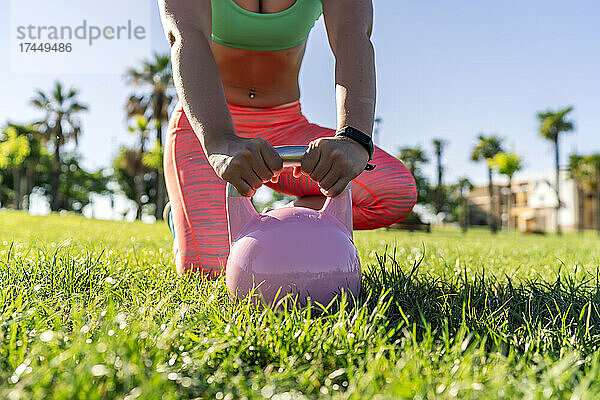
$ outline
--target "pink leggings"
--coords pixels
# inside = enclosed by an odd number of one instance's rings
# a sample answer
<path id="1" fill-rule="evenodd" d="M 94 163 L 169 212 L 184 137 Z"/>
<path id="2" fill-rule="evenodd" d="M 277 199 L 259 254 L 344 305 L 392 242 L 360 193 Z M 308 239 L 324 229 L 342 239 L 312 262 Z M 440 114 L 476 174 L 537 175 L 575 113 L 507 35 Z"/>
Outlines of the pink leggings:
<path id="1" fill-rule="evenodd" d="M 225 265 L 229 250 L 227 221 L 225 203 L 225 182 L 217 176 L 208 162 L 204 152 L 182 108 L 179 103 L 171 116 L 164 153 L 164 170 L 167 189 L 172 208 L 172 214 L 176 240 L 174 246 L 177 272 L 202 271 L 211 274 L 219 274 Z M 352 182 L 353 220 L 355 229 L 372 229 L 388 226 L 405 218 L 411 211 L 417 199 L 415 181 L 410 173 L 399 160 L 380 149 L 376 148 L 372 162 L 377 168 L 372 171 L 365 171 Z M 335 135 L 335 130 L 309 123 L 302 113 L 299 101 L 272 108 L 254 108 L 229 104 L 237 135 L 244 137 L 261 137 L 273 145 L 294 145 L 307 144 L 314 139 Z M 316 183 L 307 177 L 294 178 L 290 170 L 285 169 L 277 184 L 268 183 L 269 187 L 285 194 L 297 196 L 322 195 Z"/>

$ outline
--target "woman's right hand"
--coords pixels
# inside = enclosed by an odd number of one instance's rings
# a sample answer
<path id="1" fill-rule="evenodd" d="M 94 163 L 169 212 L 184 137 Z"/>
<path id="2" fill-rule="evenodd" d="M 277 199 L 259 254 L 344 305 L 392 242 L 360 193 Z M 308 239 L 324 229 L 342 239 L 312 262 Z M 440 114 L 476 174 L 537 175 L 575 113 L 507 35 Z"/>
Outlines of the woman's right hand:
<path id="1" fill-rule="evenodd" d="M 283 167 L 283 161 L 277 152 L 266 140 L 259 138 L 244 138 L 234 135 L 222 135 L 218 142 L 206 148 L 208 161 L 218 176 L 233 185 L 242 196 L 251 197 L 262 184 L 271 181 L 276 183 Z"/>

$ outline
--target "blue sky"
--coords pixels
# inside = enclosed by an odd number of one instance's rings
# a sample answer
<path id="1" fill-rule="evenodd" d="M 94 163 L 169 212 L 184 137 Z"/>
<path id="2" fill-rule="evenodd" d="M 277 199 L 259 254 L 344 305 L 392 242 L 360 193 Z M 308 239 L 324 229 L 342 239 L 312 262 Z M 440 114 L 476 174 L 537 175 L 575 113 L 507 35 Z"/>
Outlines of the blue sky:
<path id="1" fill-rule="evenodd" d="M 506 138 L 507 147 L 523 156 L 528 172 L 552 168 L 551 146 L 537 136 L 536 111 L 573 104 L 577 130 L 563 140 L 563 163 L 571 152 L 600 152 L 600 1 L 565 1 L 419 1 L 375 0 L 375 16 L 373 38 L 376 54 L 378 86 L 377 115 L 384 119 L 378 143 L 387 151 L 396 152 L 398 147 L 421 144 L 431 153 L 431 138 L 442 137 L 450 142 L 444 155 L 448 179 L 466 175 L 477 181 L 484 181 L 485 167 L 468 161 L 477 133 L 494 133 Z M 84 116 L 80 150 L 88 167 L 108 166 L 120 143 L 130 143 L 132 139 L 126 128 L 123 107 L 129 91 L 120 74 L 30 75 L 11 73 L 9 63 L 3 61 L 0 65 L 2 95 L 0 99 L 0 125 L 7 121 L 26 122 L 41 117 L 28 103 L 35 88 L 49 88 L 56 79 L 80 89 L 82 100 L 91 107 Z M 310 121 L 331 127 L 336 126 L 333 60 L 321 18 L 311 34 L 300 78 L 303 109 Z M 159 52 L 168 52 L 168 46 L 163 36 L 156 3 L 152 1 L 152 48 Z M 0 53 L 9 56 L 9 13 L 1 13 L 0 18 L 2 33 Z"/>

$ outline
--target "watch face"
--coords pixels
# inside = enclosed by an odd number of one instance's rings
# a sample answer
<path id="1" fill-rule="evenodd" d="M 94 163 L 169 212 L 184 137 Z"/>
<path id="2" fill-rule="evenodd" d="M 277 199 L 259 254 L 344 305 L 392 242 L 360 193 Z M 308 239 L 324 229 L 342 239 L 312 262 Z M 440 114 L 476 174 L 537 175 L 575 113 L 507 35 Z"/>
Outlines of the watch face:
<path id="1" fill-rule="evenodd" d="M 345 126 L 340 133 L 342 135 L 350 138 L 354 140 L 363 146 L 368 151 L 370 159 L 372 158 L 374 151 L 374 145 L 371 138 L 367 135 L 356 129 L 348 126 Z"/>
<path id="2" fill-rule="evenodd" d="M 347 127 L 345 130 L 346 133 L 351 135 L 354 139 L 361 142 L 365 144 L 368 144 L 368 136 L 367 136 L 361 132 L 351 127 Z"/>

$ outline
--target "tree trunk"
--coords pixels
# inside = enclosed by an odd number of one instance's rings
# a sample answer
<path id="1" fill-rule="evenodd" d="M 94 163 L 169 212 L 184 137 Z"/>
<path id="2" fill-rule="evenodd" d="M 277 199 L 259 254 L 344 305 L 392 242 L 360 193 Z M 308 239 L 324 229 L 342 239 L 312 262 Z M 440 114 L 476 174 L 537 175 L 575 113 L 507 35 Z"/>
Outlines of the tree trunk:
<path id="1" fill-rule="evenodd" d="M 415 172 L 416 166 L 415 168 L 414 164 L 410 164 L 408 167 L 409 171 L 414 178 L 415 176 Z"/>
<path id="2" fill-rule="evenodd" d="M 54 160 L 55 166 L 54 170 L 51 175 L 51 195 L 52 199 L 51 204 L 51 211 L 59 211 L 61 204 L 61 200 L 59 194 L 59 190 L 61 170 L 60 147 L 58 138 L 55 142 Z"/>
<path id="3" fill-rule="evenodd" d="M 469 215 L 469 211 L 468 200 L 466 197 L 462 196 L 461 197 L 460 201 L 462 210 L 461 214 L 460 223 L 461 229 L 463 233 L 466 233 L 468 229 Z"/>
<path id="4" fill-rule="evenodd" d="M 144 133 L 141 131 L 139 158 L 136 158 L 136 170 L 134 178 L 135 192 L 135 200 L 137 208 L 136 215 L 136 220 L 141 220 L 143 215 L 143 208 L 142 197 L 145 191 L 145 185 L 144 181 L 145 169 L 143 162 L 143 157 L 145 150 L 145 140 Z"/>
<path id="5" fill-rule="evenodd" d="M 21 168 L 16 166 L 13 170 L 13 183 L 15 195 L 15 207 L 18 211 L 22 209 L 22 200 L 23 196 L 22 189 Z"/>
<path id="6" fill-rule="evenodd" d="M 560 222 L 559 218 L 560 208 L 560 176 L 559 153 L 559 136 L 557 133 L 555 141 L 555 185 L 557 201 L 556 206 L 556 232 L 558 236 L 562 234 Z"/>
<path id="7" fill-rule="evenodd" d="M 162 214 L 164 207 L 166 203 L 165 182 L 163 172 L 157 171 L 156 203 L 155 216 L 156 220 L 162 220 Z"/>
<path id="8" fill-rule="evenodd" d="M 597 183 L 596 188 L 596 202 L 597 206 L 596 211 L 596 227 L 598 235 L 600 236 L 600 179 Z"/>
<path id="9" fill-rule="evenodd" d="M 511 225 L 512 217 L 511 219 L 512 193 L 512 177 L 508 176 L 508 184 L 507 188 L 508 190 L 507 197 L 508 195 L 507 202 L 507 213 L 508 217 L 507 224 L 507 229 L 510 233 L 512 227 Z"/>
<path id="10" fill-rule="evenodd" d="M 435 204 L 436 214 L 442 212 L 443 206 L 443 195 L 442 191 L 443 173 L 443 169 L 441 163 L 441 150 L 436 152 L 437 170 L 437 183 L 435 196 L 436 196 L 435 200 Z"/>
<path id="11" fill-rule="evenodd" d="M 29 202 L 28 201 L 27 180 L 27 171 L 25 167 L 21 166 L 19 169 L 20 181 L 20 185 L 19 183 L 21 193 L 20 200 L 20 204 L 21 210 L 28 210 L 28 206 Z"/>
<path id="12" fill-rule="evenodd" d="M 136 191 L 136 202 L 137 208 L 136 217 L 137 221 L 142 219 L 142 210 L 143 212 L 142 206 L 143 206 L 141 198 L 142 198 L 144 189 L 144 185 L 143 174 L 141 177 L 140 174 L 136 174 L 134 178 Z"/>
<path id="13" fill-rule="evenodd" d="M 488 165 L 488 192 L 490 199 L 490 210 L 488 216 L 488 223 L 490 227 L 492 233 L 497 233 L 497 225 L 496 214 L 495 216 L 496 211 L 493 186 L 492 175 L 492 169 Z"/>
<path id="14" fill-rule="evenodd" d="M 35 180 L 35 176 L 36 172 L 35 168 L 30 165 L 28 165 L 26 171 L 26 186 L 25 191 L 24 208 L 25 210 L 29 210 L 30 202 L 30 197 L 34 186 Z"/>
<path id="15" fill-rule="evenodd" d="M 159 170 L 157 170 L 156 189 L 156 201 L 155 216 L 156 220 L 162 220 L 162 214 L 165 204 L 165 185 L 164 174 Z M 162 147 L 163 142 L 162 137 L 162 122 L 161 120 L 157 127 L 157 141 L 158 145 Z"/>
<path id="16" fill-rule="evenodd" d="M 581 185 L 577 184 L 577 194 L 578 200 L 577 198 L 578 206 L 578 230 L 579 234 L 583 234 L 584 230 L 584 200 L 585 192 Z"/>

